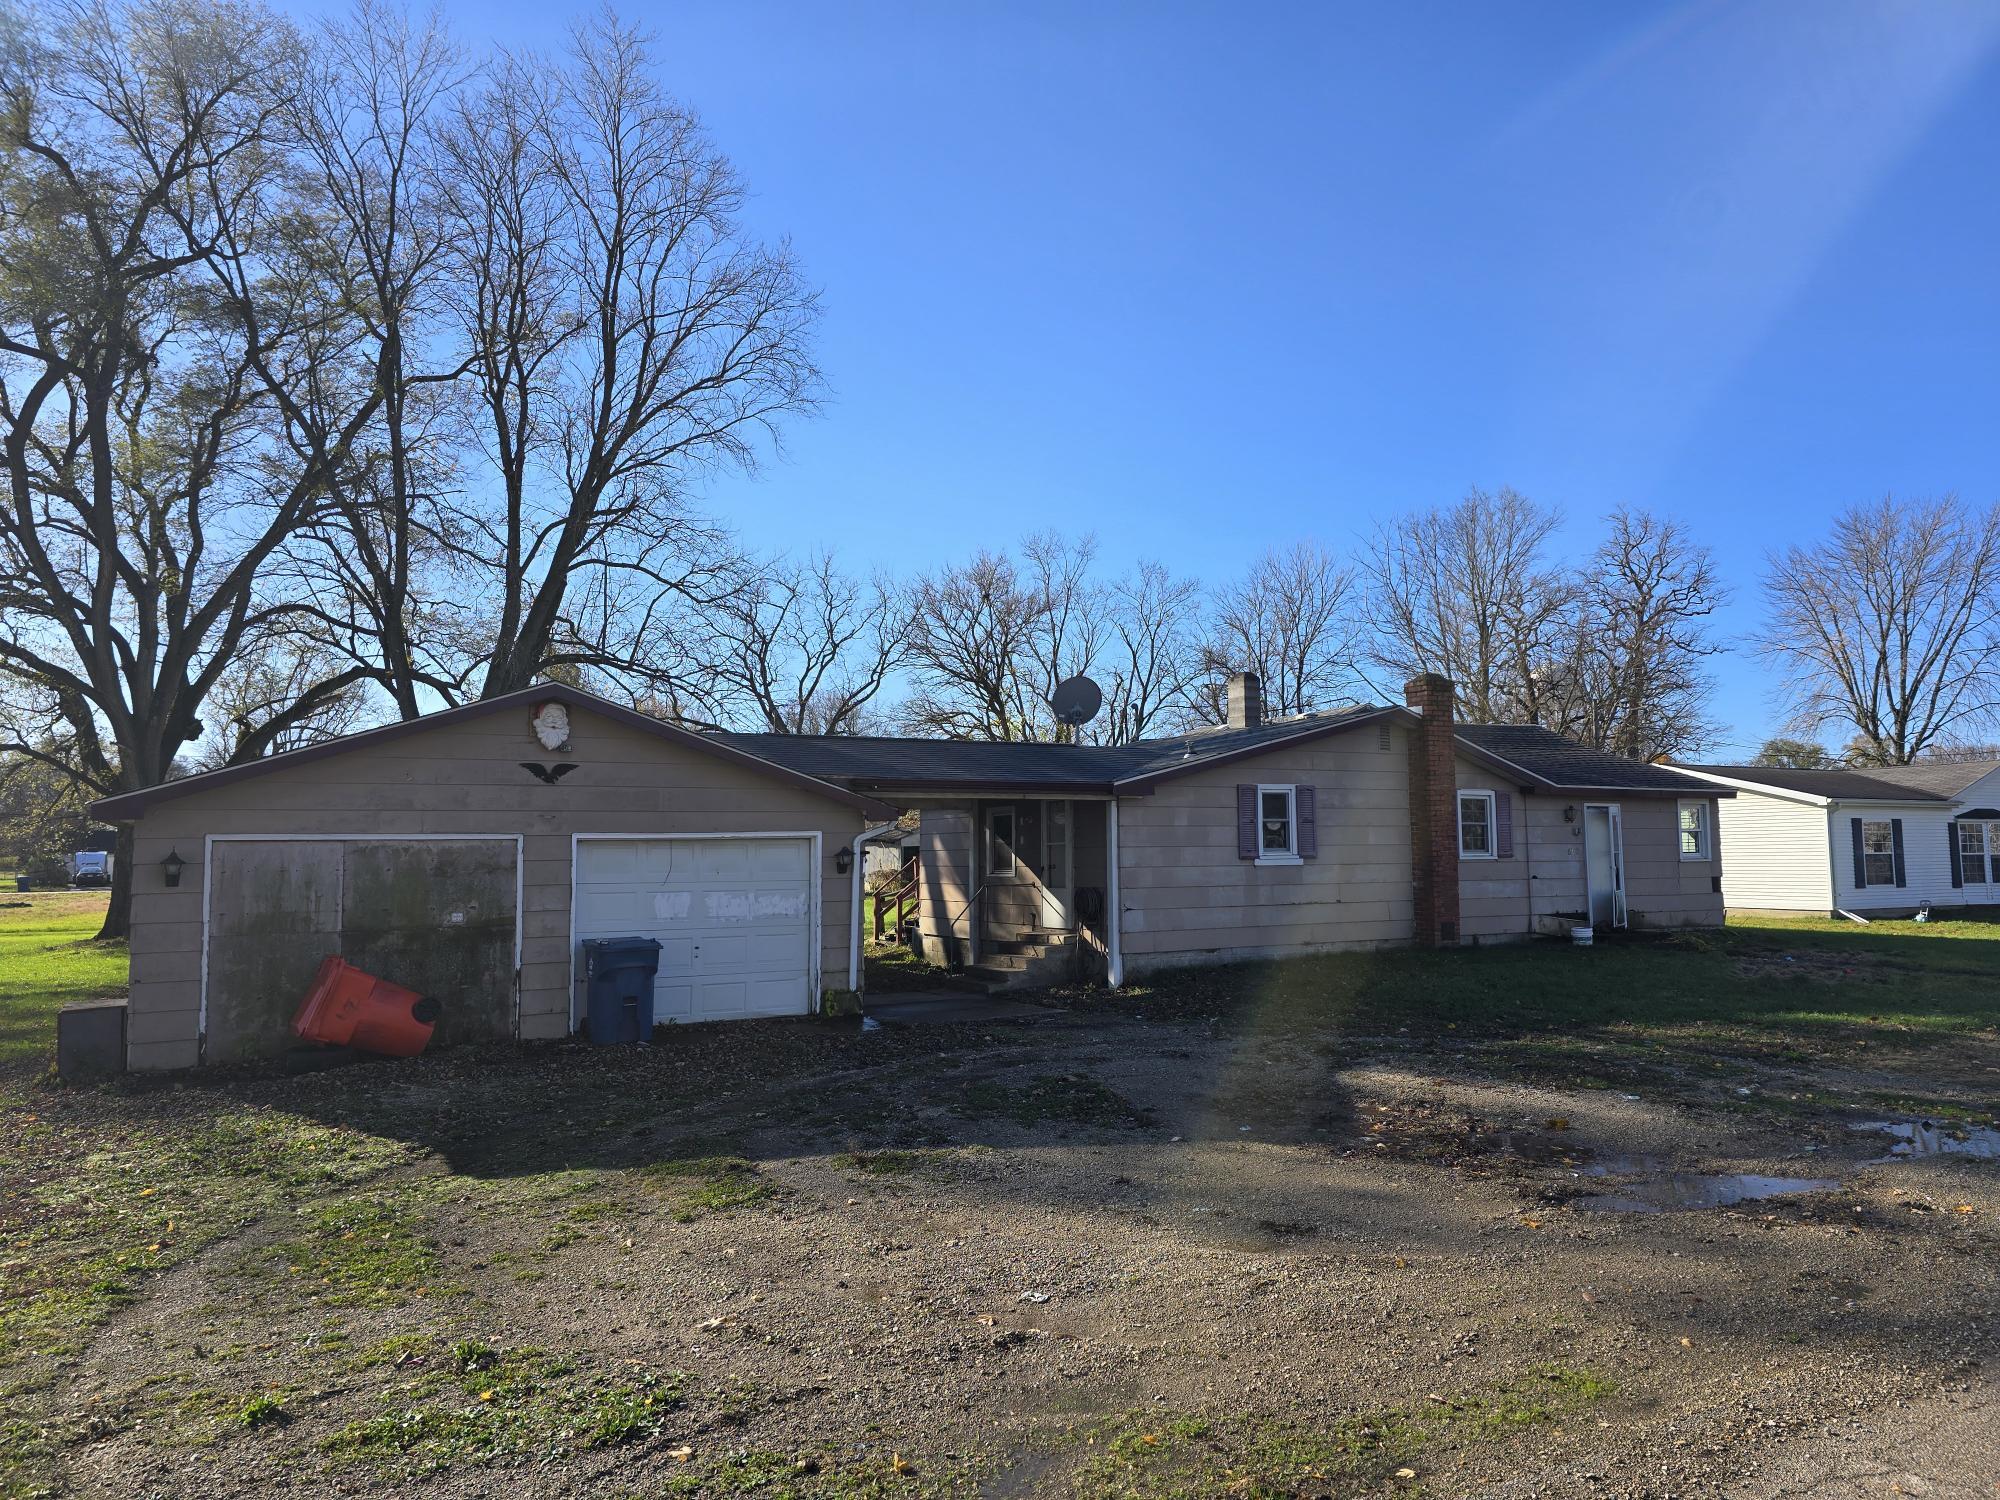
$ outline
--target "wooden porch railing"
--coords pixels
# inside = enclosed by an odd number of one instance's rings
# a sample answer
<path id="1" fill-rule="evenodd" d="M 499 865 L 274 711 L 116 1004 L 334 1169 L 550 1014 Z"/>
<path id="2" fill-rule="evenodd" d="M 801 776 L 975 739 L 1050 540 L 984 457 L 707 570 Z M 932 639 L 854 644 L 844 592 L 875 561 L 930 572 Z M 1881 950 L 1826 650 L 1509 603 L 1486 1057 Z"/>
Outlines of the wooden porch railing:
<path id="1" fill-rule="evenodd" d="M 916 916 L 920 875 L 918 859 L 914 856 L 904 861 L 895 878 L 896 884 L 888 890 L 878 889 L 875 895 L 874 935 L 877 942 L 886 941 L 906 942 L 909 924 Z M 887 921 L 885 913 L 893 905 L 894 922 Z"/>

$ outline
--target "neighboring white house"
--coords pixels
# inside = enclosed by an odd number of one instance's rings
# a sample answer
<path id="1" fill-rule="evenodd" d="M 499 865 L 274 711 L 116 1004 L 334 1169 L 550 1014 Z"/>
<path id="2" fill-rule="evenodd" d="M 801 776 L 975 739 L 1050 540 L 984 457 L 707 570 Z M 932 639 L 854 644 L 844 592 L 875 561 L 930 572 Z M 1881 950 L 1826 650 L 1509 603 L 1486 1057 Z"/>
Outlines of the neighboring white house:
<path id="1" fill-rule="evenodd" d="M 1677 766 L 1686 773 L 1733 789 L 1737 796 L 1718 805 L 1722 844 L 1730 852 L 1722 878 L 1725 907 L 1732 911 L 1910 913 L 1921 907 L 2000 904 L 2000 760 L 1841 770 L 1811 770 L 1749 766 Z"/>

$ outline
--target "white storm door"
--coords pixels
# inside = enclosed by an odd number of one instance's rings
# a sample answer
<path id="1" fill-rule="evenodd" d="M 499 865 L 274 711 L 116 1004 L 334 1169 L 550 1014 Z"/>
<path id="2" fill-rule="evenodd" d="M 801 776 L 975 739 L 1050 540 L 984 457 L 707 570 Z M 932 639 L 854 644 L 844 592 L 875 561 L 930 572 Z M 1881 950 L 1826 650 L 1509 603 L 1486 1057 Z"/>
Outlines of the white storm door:
<path id="1" fill-rule="evenodd" d="M 652 936 L 662 944 L 655 994 L 655 1022 L 700 1021 L 806 1014 L 813 1010 L 814 903 L 812 899 L 813 840 L 802 837 L 676 837 L 579 840 L 576 853 L 574 907 L 577 938 Z"/>

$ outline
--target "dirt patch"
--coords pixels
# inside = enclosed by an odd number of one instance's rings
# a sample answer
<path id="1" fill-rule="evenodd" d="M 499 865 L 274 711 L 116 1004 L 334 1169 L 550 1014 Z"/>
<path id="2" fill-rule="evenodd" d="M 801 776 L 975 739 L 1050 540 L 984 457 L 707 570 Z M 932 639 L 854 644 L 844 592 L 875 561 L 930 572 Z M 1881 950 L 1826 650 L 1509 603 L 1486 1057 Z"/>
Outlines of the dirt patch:
<path id="1" fill-rule="evenodd" d="M 1585 1039 L 1654 1067 L 1647 1090 L 1577 1086 L 1515 1067 L 1499 1043 L 1256 1033 L 1103 1014 L 1064 1028 L 841 1029 L 778 1023 L 691 1029 L 644 1053 L 494 1048 L 288 1081 L 251 1075 L 38 1097 L 23 1123 L 10 1192 L 8 1309 L 38 1309 L 8 1356 L 12 1482 L 87 1496 L 229 1497 L 286 1493 L 895 1496 L 1706 1494 L 1831 1450 L 1832 1435 L 1927 1402 L 1957 1402 L 2000 1355 L 2000 1170 L 1964 1153 L 1882 1161 L 1887 1140 L 1848 1129 L 1856 1074 L 1726 1052 L 1725 1034 Z M 1677 1171 L 1838 1178 L 1835 1192 L 1639 1215 L 1593 1214 L 1572 1203 L 1617 1156 Z M 1870 1068 L 1871 1091 L 1929 1099 L 1941 1087 L 1918 1053 Z M 2000 1041 L 1974 1034 L 1951 1051 L 1958 1080 L 2000 1063 Z"/>

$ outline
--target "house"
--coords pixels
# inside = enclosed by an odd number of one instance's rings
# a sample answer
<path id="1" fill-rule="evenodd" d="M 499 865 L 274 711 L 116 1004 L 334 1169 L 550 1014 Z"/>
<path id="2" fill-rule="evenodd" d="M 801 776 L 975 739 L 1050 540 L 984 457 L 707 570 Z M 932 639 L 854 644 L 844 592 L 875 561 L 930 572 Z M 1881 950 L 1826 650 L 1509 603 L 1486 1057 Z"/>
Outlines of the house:
<path id="1" fill-rule="evenodd" d="M 135 825 L 128 1061 L 135 1068 L 179 1067 L 276 1051 L 290 1043 L 286 1023 L 320 956 L 330 952 L 442 1001 L 441 1039 L 563 1037 L 580 1024 L 579 942 L 592 936 L 658 936 L 663 946 L 655 1013 L 669 1022 L 808 1013 L 828 990 L 861 987 L 859 890 L 869 843 L 903 838 L 896 816 L 916 811 L 920 939 L 929 957 L 1020 983 L 1083 972 L 1119 984 L 1145 970 L 1192 963 L 1396 944 L 1458 945 L 1599 927 L 1717 925 L 1723 913 L 1717 807 L 1734 793 L 1712 782 L 1576 746 L 1539 727 L 1457 726 L 1447 679 L 1414 678 L 1407 703 L 1265 720 L 1254 675 L 1232 681 L 1228 725 L 1125 747 L 696 733 L 552 684 L 99 802 L 98 816 Z"/>
<path id="2" fill-rule="evenodd" d="M 1117 983 L 1150 969 L 1346 948 L 1514 940 L 1590 922 L 1605 927 L 1719 925 L 1722 913 L 1715 806 L 1731 794 L 1673 771 L 1581 747 L 1537 726 L 1456 726 L 1448 680 L 1414 678 L 1406 707 L 1371 706 L 1265 721 L 1255 676 L 1241 673 L 1231 682 L 1227 725 L 1125 747 L 739 735 L 732 741 L 793 768 L 919 811 L 922 942 L 927 958 L 1038 979 L 1081 968 Z"/>
<path id="3" fill-rule="evenodd" d="M 2000 760 L 1871 768 L 1816 770 L 1727 765 L 1683 766 L 1677 769 L 1737 794 L 1720 808 L 1722 835 L 1732 851 L 1723 891 L 1729 910 L 1907 915 L 1923 907 L 2000 904 Z"/>

